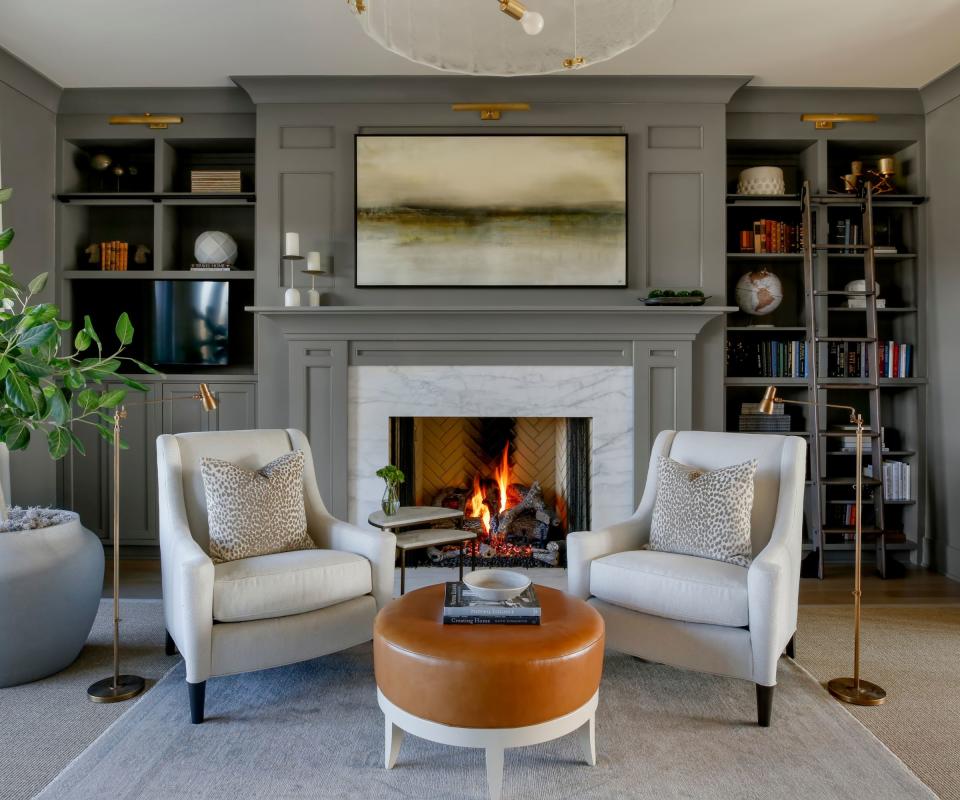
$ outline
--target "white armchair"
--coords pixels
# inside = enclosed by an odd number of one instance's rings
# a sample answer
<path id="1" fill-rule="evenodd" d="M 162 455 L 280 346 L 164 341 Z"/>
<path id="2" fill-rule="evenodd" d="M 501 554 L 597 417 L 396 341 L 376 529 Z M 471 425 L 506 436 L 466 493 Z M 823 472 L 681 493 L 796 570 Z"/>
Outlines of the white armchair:
<path id="1" fill-rule="evenodd" d="M 568 591 L 592 604 L 605 619 L 607 645 L 613 649 L 659 663 L 753 681 L 757 686 L 758 723 L 769 726 L 779 657 L 785 650 L 792 657 L 796 627 L 800 569 L 806 442 L 798 437 L 724 433 L 663 431 L 653 445 L 646 485 L 639 507 L 631 518 L 603 530 L 573 533 L 567 537 Z M 657 460 L 662 454 L 685 464 L 711 470 L 757 458 L 751 538 L 754 557 L 748 568 L 703 558 L 646 550 L 657 489 Z"/>
<path id="2" fill-rule="evenodd" d="M 393 597 L 395 542 L 394 534 L 362 529 L 337 520 L 327 512 L 319 493 L 309 444 L 304 434 L 295 430 L 252 430 L 164 435 L 158 438 L 159 515 L 163 597 L 168 654 L 177 648 L 184 657 L 192 722 L 203 722 L 206 679 L 294 663 L 355 646 L 371 639 L 374 616 Z M 209 534 L 200 462 L 204 456 L 221 459 L 255 470 L 283 454 L 298 449 L 304 451 L 304 488 L 308 533 L 320 549 L 274 554 L 214 565 L 208 554 Z"/>

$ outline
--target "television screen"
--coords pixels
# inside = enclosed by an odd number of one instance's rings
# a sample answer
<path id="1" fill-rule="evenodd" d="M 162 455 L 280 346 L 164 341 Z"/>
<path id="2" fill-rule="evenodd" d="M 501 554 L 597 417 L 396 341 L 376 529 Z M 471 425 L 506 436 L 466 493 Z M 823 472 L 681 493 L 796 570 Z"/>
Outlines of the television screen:
<path id="1" fill-rule="evenodd" d="M 229 364 L 229 282 L 223 281 L 170 280 L 154 282 L 152 362 L 157 365 L 207 365 L 221 366 Z"/>

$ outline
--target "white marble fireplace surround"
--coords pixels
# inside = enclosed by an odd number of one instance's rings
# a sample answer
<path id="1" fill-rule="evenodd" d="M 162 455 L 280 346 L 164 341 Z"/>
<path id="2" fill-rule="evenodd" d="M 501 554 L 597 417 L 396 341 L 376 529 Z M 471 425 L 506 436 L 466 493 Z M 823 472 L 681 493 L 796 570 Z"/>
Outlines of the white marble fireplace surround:
<path id="1" fill-rule="evenodd" d="M 596 528 L 627 518 L 634 508 L 634 396 L 632 367 L 548 366 L 363 366 L 349 368 L 348 490 L 350 522 L 365 525 L 368 514 L 378 508 L 383 491 L 383 482 L 374 475 L 377 469 L 389 462 L 390 417 L 586 417 L 591 419 L 591 521 Z"/>

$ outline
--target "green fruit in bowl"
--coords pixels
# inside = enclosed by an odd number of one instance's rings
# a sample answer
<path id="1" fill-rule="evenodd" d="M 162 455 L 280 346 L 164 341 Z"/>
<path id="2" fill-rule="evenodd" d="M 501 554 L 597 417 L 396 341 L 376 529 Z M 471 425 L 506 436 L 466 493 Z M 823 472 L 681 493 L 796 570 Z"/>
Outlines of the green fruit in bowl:
<path id="1" fill-rule="evenodd" d="M 658 298 L 663 296 L 663 292 L 658 289 L 652 289 L 648 294 L 648 299 Z"/>
<path id="2" fill-rule="evenodd" d="M 704 297 L 704 295 L 702 291 L 698 290 L 691 290 L 689 293 L 690 296 L 695 297 Z"/>
<path id="3" fill-rule="evenodd" d="M 676 296 L 679 297 L 688 297 L 690 296 L 690 292 L 686 290 L 681 290 L 676 292 Z"/>
<path id="4" fill-rule="evenodd" d="M 675 297 L 676 293 L 672 290 L 663 290 L 661 294 L 662 297 Z"/>

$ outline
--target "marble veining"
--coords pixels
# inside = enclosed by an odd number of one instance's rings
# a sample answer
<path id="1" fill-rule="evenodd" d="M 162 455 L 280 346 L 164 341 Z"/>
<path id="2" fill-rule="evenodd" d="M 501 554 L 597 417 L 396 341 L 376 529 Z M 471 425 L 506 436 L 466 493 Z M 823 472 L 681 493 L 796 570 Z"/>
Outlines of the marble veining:
<path id="1" fill-rule="evenodd" d="M 378 507 L 384 488 L 374 472 L 389 461 L 389 418 L 410 416 L 591 417 L 591 510 L 592 528 L 599 528 L 624 519 L 633 512 L 634 416 L 633 368 L 629 367 L 553 366 L 362 366 L 349 368 L 349 521 L 365 525 L 369 514 Z"/>

